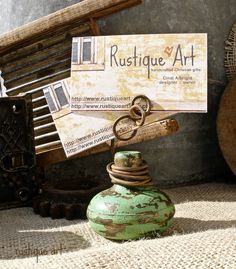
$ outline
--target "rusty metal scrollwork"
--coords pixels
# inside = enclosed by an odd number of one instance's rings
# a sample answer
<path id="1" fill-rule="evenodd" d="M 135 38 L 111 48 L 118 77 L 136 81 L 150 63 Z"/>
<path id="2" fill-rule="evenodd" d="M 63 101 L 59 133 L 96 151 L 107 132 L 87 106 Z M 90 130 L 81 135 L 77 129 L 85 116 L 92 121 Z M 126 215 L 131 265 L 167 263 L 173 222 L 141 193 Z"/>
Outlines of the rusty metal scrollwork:
<path id="1" fill-rule="evenodd" d="M 25 97 L 6 97 L 0 98 L 1 113 L 0 116 L 0 209 L 3 208 L 13 207 L 28 203 L 36 193 L 38 188 L 38 184 L 36 181 L 36 167 L 34 143 L 33 123 L 32 116 L 32 102 L 30 96 Z"/>

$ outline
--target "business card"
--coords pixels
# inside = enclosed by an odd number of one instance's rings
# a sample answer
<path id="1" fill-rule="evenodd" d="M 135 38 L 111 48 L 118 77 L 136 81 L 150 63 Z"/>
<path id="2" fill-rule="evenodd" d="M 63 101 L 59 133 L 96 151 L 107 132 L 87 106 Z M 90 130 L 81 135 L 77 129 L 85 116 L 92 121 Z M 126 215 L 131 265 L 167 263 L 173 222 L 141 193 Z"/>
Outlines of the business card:
<path id="1" fill-rule="evenodd" d="M 56 127 L 64 150 L 67 157 L 70 157 L 88 149 L 96 146 L 112 139 L 115 137 L 113 131 L 113 125 L 117 118 L 128 114 L 124 112 L 104 111 L 93 112 L 95 111 L 82 111 L 74 112 L 70 111 L 71 77 L 51 84 L 44 87 L 43 91 Z M 129 135 L 137 126 L 133 120 L 127 118 L 119 124 L 118 131 L 119 135 L 123 137 Z M 164 111 L 159 113 L 153 113 L 146 118 L 145 125 L 162 119 L 168 116 L 170 114 Z"/>
<path id="2" fill-rule="evenodd" d="M 151 101 L 152 107 L 152 111 L 189 112 L 207 112 L 207 34 L 147 34 L 145 35 L 135 35 L 80 37 L 73 38 L 72 53 L 72 67 L 70 83 L 71 93 L 71 111 L 129 111 L 132 99 L 137 95 L 146 95 Z"/>

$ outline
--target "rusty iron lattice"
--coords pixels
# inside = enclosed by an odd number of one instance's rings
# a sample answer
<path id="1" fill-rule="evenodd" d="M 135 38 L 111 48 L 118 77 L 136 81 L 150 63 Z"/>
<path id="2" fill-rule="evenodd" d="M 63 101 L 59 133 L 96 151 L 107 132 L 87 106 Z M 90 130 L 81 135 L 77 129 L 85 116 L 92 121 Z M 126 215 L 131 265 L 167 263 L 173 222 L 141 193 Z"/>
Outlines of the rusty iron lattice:
<path id="1" fill-rule="evenodd" d="M 1 112 L 0 117 L 0 190 L 1 194 L 0 201 L 0 209 L 13 207 L 28 204 L 37 191 L 37 181 L 35 175 L 36 166 L 34 144 L 32 113 L 32 104 L 30 96 L 26 96 L 24 97 L 5 97 L 0 99 Z"/>
<path id="2" fill-rule="evenodd" d="M 235 22 L 225 43 L 225 63 L 226 75 L 229 81 L 236 77 L 236 22 Z"/>

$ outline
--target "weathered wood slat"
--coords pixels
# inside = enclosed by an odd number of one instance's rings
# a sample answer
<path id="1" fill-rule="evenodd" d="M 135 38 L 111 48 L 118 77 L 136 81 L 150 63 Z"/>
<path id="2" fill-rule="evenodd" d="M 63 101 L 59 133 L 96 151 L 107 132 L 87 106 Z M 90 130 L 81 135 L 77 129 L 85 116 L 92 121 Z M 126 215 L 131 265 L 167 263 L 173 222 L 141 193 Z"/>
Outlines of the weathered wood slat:
<path id="1" fill-rule="evenodd" d="M 35 136 L 37 136 L 47 132 L 47 131 L 51 132 L 56 130 L 56 128 L 54 122 L 49 122 L 51 123 L 47 123 L 43 125 L 38 126 L 34 128 Z"/>
<path id="2" fill-rule="evenodd" d="M 35 88 L 31 90 L 27 91 L 27 94 L 31 94 L 33 99 L 34 98 L 36 97 L 34 96 L 40 96 L 44 95 L 43 92 L 43 88 L 45 87 L 38 87 L 36 88 Z M 8 95 L 12 95 L 8 93 L 10 93 L 10 90 L 7 90 Z"/>
<path id="3" fill-rule="evenodd" d="M 45 98 L 41 98 L 43 99 L 40 99 L 36 102 L 34 102 L 32 103 L 33 109 L 40 107 L 41 107 L 47 104 L 47 102 Z"/>
<path id="4" fill-rule="evenodd" d="M 33 109 L 47 104 L 47 102 L 45 96 L 43 95 L 44 96 L 40 96 L 36 98 L 32 99 L 32 103 Z"/>
<path id="5" fill-rule="evenodd" d="M 51 142 L 47 143 L 44 143 L 46 144 L 36 146 L 36 150 L 38 154 L 42 154 L 47 152 L 52 151 L 52 148 L 56 150 L 62 150 L 62 148 L 61 141 L 59 140 Z"/>
<path id="6" fill-rule="evenodd" d="M 46 115 L 36 117 L 33 119 L 34 127 L 35 127 L 46 124 L 52 122 L 53 122 L 53 120 L 51 114 L 44 114 Z"/>
<path id="7" fill-rule="evenodd" d="M 112 14 L 118 12 L 122 10 L 127 9 L 135 5 L 137 5 L 143 3 L 143 0 L 130 1 L 128 0 L 126 1 L 121 2 L 123 3 L 117 3 L 117 5 L 114 5 L 107 9 L 102 9 L 91 16 L 93 18 L 98 19 L 102 17 L 104 17 L 108 15 L 107 13 Z"/>
<path id="8" fill-rule="evenodd" d="M 31 73 L 27 74 L 27 73 L 20 78 L 13 79 L 10 81 L 5 81 L 5 85 L 8 89 L 9 88 L 15 87 L 19 85 L 23 85 L 29 82 L 39 80 L 44 80 L 46 76 L 47 77 L 56 73 L 54 72 L 62 72 L 69 69 L 70 71 L 71 62 L 70 64 L 70 59 L 66 58 L 68 59 L 63 60 L 58 63 L 58 62 L 50 64 L 48 66 L 41 68 L 37 70 L 33 70 Z"/>
<path id="9" fill-rule="evenodd" d="M 28 73 L 36 72 L 39 67 L 43 67 L 48 65 L 50 63 L 54 63 L 58 61 L 60 61 L 66 58 L 66 59 L 70 59 L 71 51 L 71 42 L 67 42 L 64 47 L 61 44 L 57 46 L 48 52 L 47 51 L 43 51 L 40 53 L 29 55 L 20 60 L 19 60 L 8 65 L 5 65 L 3 69 L 3 73 L 5 81 L 10 81 L 23 74 L 24 75 Z"/>
<path id="10" fill-rule="evenodd" d="M 40 121 L 40 120 L 44 120 L 44 119 L 48 118 L 52 119 L 52 117 L 50 113 L 37 117 L 34 117 L 33 119 L 34 123 Z"/>
<path id="11" fill-rule="evenodd" d="M 7 90 L 6 93 L 9 95 L 16 95 L 23 92 L 30 92 L 30 90 L 34 90 L 34 88 L 41 88 L 41 87 L 54 82 L 60 80 L 64 79 L 70 76 L 70 68 L 63 70 L 46 76 L 39 79 L 34 80 L 19 86 L 14 87 Z"/>
<path id="12" fill-rule="evenodd" d="M 76 21 L 92 17 L 99 18 L 141 3 L 143 0 L 86 0 L 74 5 L 73 5 L 44 17 L 37 20 L 24 25 L 17 29 L 10 32 L 4 34 L 0 36 L 0 52 L 6 51 L 13 48 L 22 42 L 25 42 L 31 39 L 35 36 L 42 36 L 45 32 L 50 31 L 56 28 L 71 24 Z"/>
<path id="13" fill-rule="evenodd" d="M 32 98 L 32 102 L 33 104 L 39 102 L 43 100 L 46 100 L 44 95 L 42 95 L 40 96 L 33 99 Z"/>
<path id="14" fill-rule="evenodd" d="M 40 53 L 44 50 L 50 49 L 57 44 L 61 44 L 62 45 L 67 41 L 71 41 L 73 36 L 80 36 L 90 32 L 90 25 L 87 23 L 78 22 L 71 26 L 67 26 L 67 28 L 66 29 L 62 28 L 55 29 L 52 34 L 51 32 L 43 35 L 43 36 L 37 39 L 33 39 L 29 42 L 27 42 L 24 46 L 20 46 L 15 49 L 12 49 L 7 52 L 3 53 L 2 54 L 0 50 L 1 61 L 0 65 L 6 65 L 6 64 L 11 62 L 20 60 L 28 55 L 32 55 L 39 52 Z"/>
<path id="15" fill-rule="evenodd" d="M 45 63 L 39 63 L 47 60 L 51 62 L 56 61 L 59 55 L 59 60 L 64 58 L 63 56 L 68 53 L 70 57 L 71 55 L 72 37 L 56 41 L 53 38 L 54 44 L 50 46 L 45 40 L 41 40 L 40 42 L 33 44 L 35 51 L 29 51 L 30 46 L 18 49 L 16 55 L 14 54 L 11 58 L 11 55 L 5 55 L 5 61 L 1 58 L 0 67 L 2 68 L 5 80 L 8 80 L 10 75 L 11 77 L 13 72 L 15 76 L 19 74 L 15 72 L 23 71 L 25 67 L 31 66 L 31 71 L 34 67 L 33 65 L 37 63 L 42 65 Z M 89 35 L 88 29 L 86 26 L 85 31 L 81 32 L 82 31 L 74 31 L 74 35 L 77 36 Z M 67 34 L 63 34 L 64 37 Z M 45 44 L 43 45 L 43 41 Z M 20 54 L 19 49 L 21 52 Z M 15 60 L 14 58 L 15 55 Z"/>
<path id="16" fill-rule="evenodd" d="M 172 134 L 178 130 L 178 124 L 176 120 L 170 119 L 152 123 L 143 127 L 139 129 L 137 135 L 129 141 L 119 141 L 115 140 L 115 144 L 113 145 L 117 148 L 132 144 L 138 143 L 149 140 L 155 139 Z M 53 163 L 64 161 L 66 158 L 63 148 L 59 148 L 54 151 L 50 151 L 46 152 L 42 151 L 40 152 L 42 153 L 37 155 L 37 164 L 40 166 L 44 166 Z M 106 143 L 101 144 L 95 147 L 82 152 L 77 155 L 73 156 L 72 158 L 82 157 L 101 152 L 110 150 L 110 146 Z"/>
<path id="17" fill-rule="evenodd" d="M 23 85 L 29 82 L 34 81 L 40 80 L 40 79 L 45 77 L 45 75 L 47 76 L 52 75 L 59 72 L 63 72 L 64 70 L 68 70 L 70 67 L 70 59 L 65 59 L 61 61 L 54 63 L 50 63 L 46 66 L 44 66 L 41 68 L 33 70 L 32 72 L 26 73 L 18 77 L 16 77 L 8 81 L 5 81 L 5 84 L 7 88 L 12 88 Z"/>
<path id="18" fill-rule="evenodd" d="M 7 63 L 2 67 L 3 73 L 5 80 L 5 84 L 8 89 L 13 88 L 34 80 L 41 78 L 43 74 L 57 73 L 58 72 L 70 68 L 71 62 L 71 38 L 63 42 L 62 41 L 55 45 L 49 48 L 50 49 L 48 52 L 48 48 L 42 50 L 36 50 L 37 52 L 33 54 L 31 53 L 23 55 L 18 61 L 11 61 L 11 63 Z M 80 33 L 84 35 L 84 34 L 88 33 L 88 25 L 85 26 L 87 27 L 83 27 L 83 31 L 79 30 Z M 42 42 L 35 45 L 35 47 L 43 47 Z M 27 52 L 27 47 L 22 51 Z M 78 33 L 78 31 L 73 31 Z"/>
<path id="19" fill-rule="evenodd" d="M 46 114 L 49 114 L 50 113 L 49 108 L 45 106 L 43 109 L 38 110 L 34 112 L 33 113 L 33 117 L 38 117 L 42 116 Z"/>
<path id="20" fill-rule="evenodd" d="M 50 123 L 36 127 L 33 129 L 37 131 L 38 130 L 44 129 L 45 127 L 54 126 L 56 125 L 53 125 L 53 121 L 52 123 Z"/>
<path id="21" fill-rule="evenodd" d="M 60 140 L 58 135 L 57 131 L 54 131 L 54 132 L 43 134 L 39 136 L 36 136 L 35 138 L 35 142 L 36 146 L 39 145 L 47 144 L 47 143 L 55 141 Z"/>
<path id="22" fill-rule="evenodd" d="M 40 60 L 44 60 L 54 55 L 58 50 L 59 49 L 67 48 L 71 47 L 71 40 L 65 41 L 61 40 L 63 41 L 54 42 L 56 43 L 51 46 L 47 46 L 43 47 L 40 49 L 35 49 L 35 52 L 30 52 L 28 47 L 21 48 L 22 52 L 24 52 L 25 53 L 21 56 L 18 54 L 14 56 L 19 56 L 15 59 L 11 59 L 10 55 L 7 55 L 4 57 L 9 56 L 9 57 L 5 59 L 5 63 L 1 63 L 1 64 L 4 68 L 5 72 L 4 70 L 5 75 L 14 70 L 16 71 L 21 68 L 24 67 L 24 64 L 30 63 L 30 64 L 35 62 L 35 59 Z M 40 47 L 40 43 L 41 45 L 43 40 L 38 43 L 34 43 L 35 47 Z"/>
<path id="23" fill-rule="evenodd" d="M 38 98 L 45 98 L 44 94 L 43 89 L 40 90 L 32 94 L 31 95 L 33 101 Z"/>
<path id="24" fill-rule="evenodd" d="M 43 149 L 44 145 L 46 145 L 50 143 L 54 143 L 52 142 L 60 140 L 58 135 L 54 135 L 56 136 L 52 136 L 48 138 L 40 139 L 42 140 L 35 141 L 35 147 L 41 146 L 41 149 Z M 52 150 L 51 148 L 50 150 Z M 58 149 L 58 146 L 57 147 Z"/>
<path id="25" fill-rule="evenodd" d="M 51 125 L 53 126 L 49 126 L 48 128 L 41 129 L 37 131 L 35 129 L 34 131 L 35 137 L 36 137 L 49 133 L 55 132 L 56 130 L 55 125 Z"/>
<path id="26" fill-rule="evenodd" d="M 57 135 L 58 135 L 57 131 L 53 131 L 55 132 L 48 133 L 38 136 L 35 137 L 35 139 L 36 141 L 42 139 L 50 137 Z"/>
<path id="27" fill-rule="evenodd" d="M 48 109 L 48 105 L 46 103 L 46 105 L 39 107 L 33 109 L 33 113 L 35 113 L 43 110 Z"/>

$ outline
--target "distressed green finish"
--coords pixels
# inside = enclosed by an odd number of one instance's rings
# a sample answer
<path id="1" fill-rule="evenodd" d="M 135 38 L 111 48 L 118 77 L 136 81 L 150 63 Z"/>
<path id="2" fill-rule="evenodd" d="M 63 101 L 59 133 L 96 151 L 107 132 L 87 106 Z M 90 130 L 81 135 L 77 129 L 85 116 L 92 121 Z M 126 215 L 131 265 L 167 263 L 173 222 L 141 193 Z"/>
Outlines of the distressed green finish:
<path id="1" fill-rule="evenodd" d="M 126 187 L 115 185 L 113 187 L 100 193 L 93 198 L 88 207 L 87 214 L 91 227 L 97 233 L 107 238 L 117 240 L 124 240 L 140 238 L 151 232 L 163 233 L 172 223 L 172 218 L 175 212 L 174 206 L 168 197 L 163 193 L 153 187 L 137 188 L 128 189 Z"/>
<path id="2" fill-rule="evenodd" d="M 161 234 L 170 227 L 175 211 L 174 205 L 173 204 L 167 195 L 160 191 L 155 186 L 139 187 L 135 187 L 129 188 L 115 184 L 110 188 L 96 195 L 91 201 L 87 210 L 87 215 L 91 228 L 97 233 L 107 238 L 115 240 L 124 240 L 140 238 L 150 234 Z M 127 152 L 123 154 L 116 154 L 115 158 L 120 160 L 121 165 L 130 166 L 130 162 L 126 162 Z M 134 156 L 137 157 L 137 152 L 134 152 Z M 126 161 L 122 164 L 122 160 Z"/>
<path id="3" fill-rule="evenodd" d="M 142 156 L 140 152 L 138 151 L 120 151 L 122 152 L 117 152 L 114 157 L 114 161 L 115 165 L 122 167 L 137 167 L 141 165 L 142 163 Z"/>

